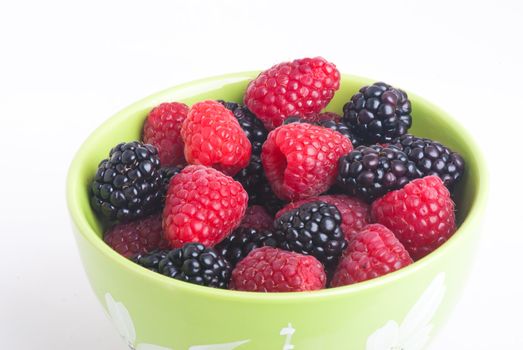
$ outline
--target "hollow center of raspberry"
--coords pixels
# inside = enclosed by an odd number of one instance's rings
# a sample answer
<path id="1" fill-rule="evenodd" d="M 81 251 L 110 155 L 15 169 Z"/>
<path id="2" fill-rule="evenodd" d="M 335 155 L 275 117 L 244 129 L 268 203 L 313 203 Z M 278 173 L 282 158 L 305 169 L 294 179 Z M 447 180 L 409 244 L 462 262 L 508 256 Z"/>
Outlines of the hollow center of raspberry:
<path id="1" fill-rule="evenodd" d="M 274 159 L 274 166 L 275 170 L 274 171 L 277 176 L 275 183 L 279 185 L 283 184 L 285 171 L 287 167 L 287 158 L 279 149 L 275 150 L 275 151 L 273 155 Z"/>

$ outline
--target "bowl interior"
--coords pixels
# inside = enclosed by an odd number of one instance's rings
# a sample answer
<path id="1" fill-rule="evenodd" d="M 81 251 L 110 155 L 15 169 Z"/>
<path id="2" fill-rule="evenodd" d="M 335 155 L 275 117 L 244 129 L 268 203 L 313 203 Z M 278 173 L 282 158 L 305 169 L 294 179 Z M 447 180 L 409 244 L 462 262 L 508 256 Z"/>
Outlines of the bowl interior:
<path id="1" fill-rule="evenodd" d="M 100 240 L 103 232 L 103 225 L 91 210 L 88 193 L 88 187 L 100 161 L 107 157 L 109 150 L 119 142 L 136 140 L 140 139 L 142 126 L 146 116 L 152 108 L 162 102 L 179 101 L 189 105 L 205 99 L 219 99 L 240 102 L 247 84 L 258 72 L 246 72 L 205 79 L 168 89 L 141 100 L 124 109 L 108 120 L 89 136 L 76 155 L 69 172 L 67 194 L 71 215 L 80 232 L 90 240 Z M 466 131 L 458 123 L 437 107 L 413 94 L 409 93 L 413 109 L 413 126 L 410 132 L 418 136 L 427 137 L 438 140 L 453 149 L 461 153 L 466 163 L 466 174 L 457 189 L 455 199 L 458 210 L 457 215 L 459 225 L 470 218 L 473 210 L 479 210 L 480 202 L 484 202 L 485 172 L 484 165 L 474 143 Z M 369 79 L 342 74 L 341 88 L 325 110 L 342 114 L 342 107 L 361 86 L 375 82 Z M 442 251 L 460 234 L 459 229 L 455 236 L 437 250 Z M 431 255 L 421 260 L 429 259 Z"/>

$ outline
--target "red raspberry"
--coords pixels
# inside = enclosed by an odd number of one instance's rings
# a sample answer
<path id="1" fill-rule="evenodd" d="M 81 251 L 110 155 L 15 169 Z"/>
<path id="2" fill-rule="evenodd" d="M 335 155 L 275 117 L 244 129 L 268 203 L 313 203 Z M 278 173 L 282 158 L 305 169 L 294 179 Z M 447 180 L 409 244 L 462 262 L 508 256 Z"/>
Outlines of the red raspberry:
<path id="1" fill-rule="evenodd" d="M 290 203 L 288 204 L 276 214 L 276 219 L 286 212 L 293 209 L 297 208 L 306 203 L 317 201 L 322 201 L 328 204 L 336 206 L 341 215 L 342 219 L 341 228 L 345 237 L 349 242 L 354 238 L 355 234 L 361 230 L 365 226 L 371 222 L 370 215 L 370 206 L 366 203 L 359 199 L 345 195 L 323 195 L 309 198 Z"/>
<path id="2" fill-rule="evenodd" d="M 247 106 L 258 118 L 262 120 L 267 130 L 271 130 L 281 125 L 286 117 L 293 115 L 305 116 L 312 113 L 318 113 L 329 103 L 340 84 L 340 74 L 335 65 L 320 57 L 299 59 L 289 62 L 280 63 L 267 70 L 260 73 L 258 77 L 249 83 L 244 98 L 244 102 Z"/>
<path id="3" fill-rule="evenodd" d="M 246 210 L 248 198 L 247 194 L 241 185 L 230 177 L 214 169 L 199 165 L 186 166 L 180 173 L 172 178 L 168 189 L 165 207 L 163 213 L 163 226 L 166 238 L 172 247 L 179 247 L 188 242 L 199 242 L 207 246 L 212 246 L 219 242 L 240 224 Z"/>
<path id="4" fill-rule="evenodd" d="M 274 193 L 280 198 L 286 200 L 297 200 L 320 194 L 325 191 L 334 183 L 338 169 L 338 159 L 352 150 L 352 143 L 341 134 L 330 129 L 306 123 L 293 123 L 276 128 L 270 133 L 262 149 L 262 163 L 268 180 Z"/>
<path id="5" fill-rule="evenodd" d="M 132 257 L 136 255 L 150 252 L 156 249 L 164 249 L 168 248 L 169 244 L 162 236 L 162 214 L 157 214 L 135 221 L 116 225 L 105 233 L 104 241 L 113 249 L 122 255 L 128 258 Z"/>
<path id="6" fill-rule="evenodd" d="M 242 227 L 253 228 L 261 230 L 271 230 L 273 226 L 273 219 L 268 213 L 263 206 L 258 205 L 254 205 L 247 208 L 245 215 L 242 220 L 239 226 Z"/>
<path id="7" fill-rule="evenodd" d="M 229 286 L 230 289 L 245 291 L 262 292 L 292 292 L 316 290 L 324 288 L 326 283 L 326 275 L 323 266 L 317 259 L 312 256 L 308 256 L 271 247 L 262 247 L 252 251 L 242 260 L 238 263 L 232 273 L 232 277 Z"/>
<path id="8" fill-rule="evenodd" d="M 184 152 L 186 160 L 191 164 L 199 164 L 207 166 L 211 166 L 229 175 L 233 176 L 240 170 L 249 164 L 251 153 L 251 144 L 249 140 L 232 112 L 216 101 L 205 101 L 194 104 L 191 108 L 187 117 L 182 125 L 181 133 L 185 146 Z"/>
<path id="9" fill-rule="evenodd" d="M 154 146 L 158 149 L 160 160 L 162 166 L 172 166 L 185 164 L 184 151 L 184 147 L 182 139 L 180 135 L 180 131 L 182 123 L 186 118 L 189 110 L 188 106 L 182 103 L 174 102 L 169 103 L 163 103 L 152 109 L 149 113 L 143 127 L 143 141 Z"/>
<path id="10" fill-rule="evenodd" d="M 456 230 L 455 221 L 454 204 L 447 189 L 440 178 L 436 176 L 428 176 L 423 178 L 414 180 L 409 183 L 402 189 L 390 192 L 373 203 L 371 209 L 371 215 L 375 221 L 388 227 L 404 245 L 414 260 L 418 260 L 433 251 L 447 240 Z"/>
<path id="11" fill-rule="evenodd" d="M 379 224 L 372 224 L 367 226 L 357 234 L 345 252 L 335 272 L 331 283 L 331 287 L 347 285 L 375 278 L 389 273 L 404 267 L 412 263 L 412 260 L 405 248 L 388 228 Z"/>

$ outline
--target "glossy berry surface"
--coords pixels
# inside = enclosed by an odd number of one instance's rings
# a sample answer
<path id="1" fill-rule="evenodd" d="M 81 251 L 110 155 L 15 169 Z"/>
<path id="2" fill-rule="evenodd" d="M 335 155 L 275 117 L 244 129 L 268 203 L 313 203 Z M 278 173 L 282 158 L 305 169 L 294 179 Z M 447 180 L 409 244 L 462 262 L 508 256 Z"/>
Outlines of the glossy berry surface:
<path id="1" fill-rule="evenodd" d="M 389 85 L 382 82 L 379 82 L 372 85 L 362 87 L 343 108 L 343 120 L 355 134 L 365 144 L 386 143 L 391 141 L 395 138 L 405 134 L 412 124 L 411 110 L 411 104 L 406 93 L 400 89 L 396 89 Z"/>
<path id="2" fill-rule="evenodd" d="M 322 265 L 317 259 L 312 256 L 308 256 L 271 247 L 264 247 L 253 250 L 249 253 L 247 257 L 240 261 L 233 270 L 229 288 L 234 290 L 258 292 L 293 292 L 317 290 L 324 288 L 326 283 L 326 276 Z"/>
<path id="3" fill-rule="evenodd" d="M 331 266 L 335 264 L 348 244 L 341 229 L 341 215 L 338 209 L 334 206 L 321 201 L 316 201 L 303 204 L 297 208 L 289 210 L 275 220 L 274 225 L 274 236 L 278 242 L 278 247 L 288 251 L 292 251 L 307 255 L 311 255 L 315 257 L 326 266 Z"/>
<path id="4" fill-rule="evenodd" d="M 152 109 L 149 113 L 145 121 L 143 129 L 143 142 L 151 144 L 157 148 L 160 159 L 161 165 L 165 167 L 185 164 L 184 149 L 184 145 L 180 133 L 182 123 L 187 116 L 189 110 L 188 106 L 182 103 L 174 102 L 163 103 Z"/>
<path id="5" fill-rule="evenodd" d="M 390 230 L 384 226 L 377 224 L 372 224 L 367 226 L 357 234 L 347 250 L 344 254 L 335 272 L 331 283 L 331 287 L 335 287 L 347 285 L 372 279 L 392 272 L 409 265 L 413 262 L 407 251 Z"/>
<path id="6" fill-rule="evenodd" d="M 293 115 L 305 116 L 312 113 L 318 113 L 329 103 L 340 84 L 340 75 L 334 64 L 330 63 L 321 57 L 306 58 L 278 64 L 260 73 L 258 77 L 249 83 L 244 98 L 245 105 L 261 120 L 269 131 L 281 125 L 286 117 Z"/>
<path id="7" fill-rule="evenodd" d="M 245 213 L 247 206 L 248 196 L 242 186 L 231 178 L 215 169 L 199 165 L 192 165 L 185 168 L 171 180 L 163 213 L 163 225 L 165 237 L 170 243 L 172 247 L 179 247 L 188 242 L 199 242 L 207 246 L 212 246 L 224 239 L 231 231 L 239 225 Z"/>
<path id="8" fill-rule="evenodd" d="M 287 205 L 276 214 L 276 218 L 278 218 L 286 212 L 297 208 L 306 203 L 321 201 L 336 207 L 340 213 L 341 217 L 341 228 L 346 239 L 349 243 L 353 239 L 354 235 L 361 230 L 365 226 L 371 222 L 370 211 L 370 206 L 365 202 L 357 198 L 344 195 L 322 195 L 305 199 L 290 203 Z"/>
<path id="9" fill-rule="evenodd" d="M 367 201 L 371 201 L 393 190 L 401 188 L 411 180 L 421 176 L 420 172 L 412 161 L 399 149 L 391 146 L 384 147 L 377 145 L 372 146 L 360 146 L 339 160 L 339 171 L 337 179 L 337 186 L 347 194 L 359 197 Z"/>
<path id="10" fill-rule="evenodd" d="M 160 161 L 156 147 L 136 141 L 132 142 L 119 144 L 110 150 L 109 157 L 100 163 L 90 187 L 91 199 L 91 204 L 94 210 L 110 221 L 128 221 L 143 217 L 156 211 L 159 207 L 161 199 L 162 181 L 160 171 Z"/>
<path id="11" fill-rule="evenodd" d="M 338 159 L 352 150 L 352 145 L 347 138 L 335 131 L 318 126 L 305 123 L 293 123 L 279 127 L 271 132 L 263 147 L 262 154 L 262 162 L 265 173 L 273 191 L 280 199 L 292 201 L 320 194 L 326 191 L 335 182 L 338 169 Z"/>
<path id="12" fill-rule="evenodd" d="M 465 161 L 459 153 L 455 152 L 438 142 L 425 138 L 421 138 L 408 134 L 406 134 L 393 141 L 393 144 L 404 152 L 411 161 L 413 161 L 424 176 L 435 175 L 441 178 L 445 185 L 450 189 L 462 178 L 465 167 Z"/>
<path id="13" fill-rule="evenodd" d="M 221 255 L 229 261 L 233 267 L 241 260 L 247 256 L 252 250 L 265 246 L 270 246 L 275 247 L 277 243 L 271 231 L 245 227 L 239 227 L 229 235 L 215 247 L 219 254 Z"/>
<path id="14" fill-rule="evenodd" d="M 163 250 L 155 250 L 151 252 L 147 253 L 139 254 L 133 257 L 132 256 L 132 261 L 141 266 L 150 270 L 154 272 L 159 272 L 159 265 L 160 261 L 166 257 L 170 250 L 165 249 Z"/>
<path id="15" fill-rule="evenodd" d="M 228 262 L 222 257 L 212 248 L 207 248 L 203 245 L 199 243 L 187 243 L 183 247 L 171 250 L 159 263 L 159 272 L 164 275 L 182 281 L 209 287 L 222 288 L 226 288 L 230 280 L 231 268 Z"/>
<path id="16" fill-rule="evenodd" d="M 391 192 L 373 203 L 371 209 L 372 216 L 375 221 L 389 228 L 403 244 L 413 259 L 417 260 L 427 255 L 443 244 L 456 231 L 455 216 L 455 206 L 447 189 L 440 178 L 436 176 L 429 176 L 414 180 L 402 189 Z"/>

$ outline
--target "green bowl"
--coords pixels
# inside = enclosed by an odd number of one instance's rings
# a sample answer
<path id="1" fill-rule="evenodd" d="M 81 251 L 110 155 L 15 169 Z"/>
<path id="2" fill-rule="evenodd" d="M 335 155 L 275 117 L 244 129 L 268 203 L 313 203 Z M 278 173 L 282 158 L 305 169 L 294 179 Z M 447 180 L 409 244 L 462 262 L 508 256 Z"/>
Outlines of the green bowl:
<path id="1" fill-rule="evenodd" d="M 118 142 L 139 139 L 144 119 L 152 107 L 165 101 L 179 101 L 191 104 L 204 99 L 219 99 L 240 101 L 247 84 L 258 72 L 246 72 L 204 79 L 168 89 L 133 104 L 113 116 L 88 137 L 74 158 L 67 178 L 67 198 L 77 244 L 88 278 L 97 297 L 114 322 L 119 332 L 131 348 L 143 350 L 171 350 L 282 349 L 286 350 L 351 349 L 384 350 L 395 349 L 415 350 L 424 348 L 445 321 L 462 289 L 473 259 L 473 252 L 477 242 L 487 193 L 486 169 L 477 147 L 465 129 L 439 108 L 410 93 L 413 109 L 413 134 L 439 140 L 462 154 L 466 162 L 466 174 L 458 189 L 456 197 L 460 227 L 453 237 L 435 252 L 408 267 L 379 278 L 354 285 L 312 292 L 292 293 L 251 293 L 214 289 L 181 282 L 146 270 L 119 255 L 103 242 L 101 225 L 90 208 L 87 189 L 98 164 Z M 340 113 L 345 102 L 362 86 L 374 82 L 365 78 L 343 75 L 340 89 L 326 110 Z"/>

